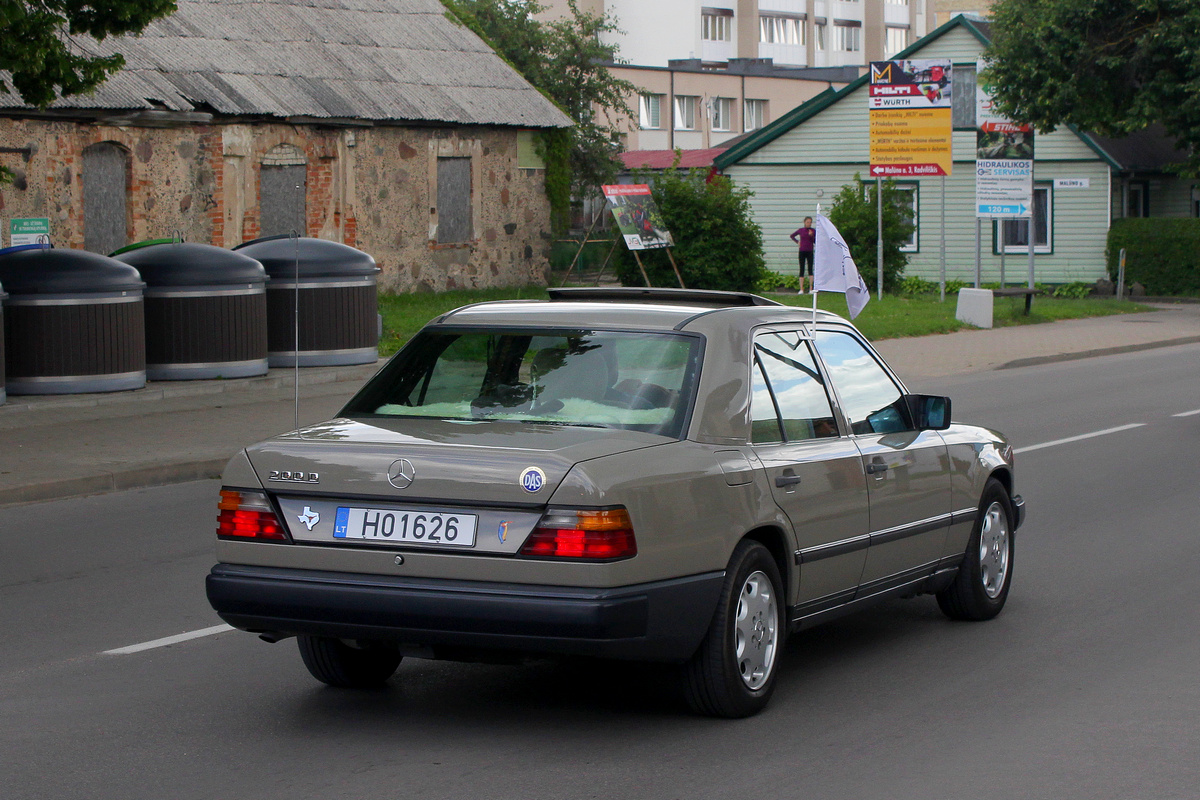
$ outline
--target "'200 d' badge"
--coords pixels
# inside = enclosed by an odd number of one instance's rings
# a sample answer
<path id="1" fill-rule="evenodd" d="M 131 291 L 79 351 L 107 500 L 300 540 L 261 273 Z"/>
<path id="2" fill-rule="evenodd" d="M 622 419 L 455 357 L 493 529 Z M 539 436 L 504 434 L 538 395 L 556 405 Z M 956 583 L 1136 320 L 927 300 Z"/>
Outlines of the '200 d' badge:
<path id="1" fill-rule="evenodd" d="M 521 486 L 528 492 L 535 493 L 541 490 L 545 484 L 546 480 L 545 474 L 539 467 L 529 467 L 521 473 L 520 480 Z"/>

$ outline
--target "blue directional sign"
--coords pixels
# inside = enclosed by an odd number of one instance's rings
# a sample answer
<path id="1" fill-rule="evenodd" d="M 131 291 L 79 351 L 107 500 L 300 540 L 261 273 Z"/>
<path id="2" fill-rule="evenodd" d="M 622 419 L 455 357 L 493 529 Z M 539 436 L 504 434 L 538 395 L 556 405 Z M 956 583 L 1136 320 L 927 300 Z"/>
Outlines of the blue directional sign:
<path id="1" fill-rule="evenodd" d="M 1024 204 L 1010 204 L 1006 205 L 998 204 L 979 204 L 977 210 L 977 216 L 986 217 L 1022 217 L 1028 215 L 1028 207 Z"/>

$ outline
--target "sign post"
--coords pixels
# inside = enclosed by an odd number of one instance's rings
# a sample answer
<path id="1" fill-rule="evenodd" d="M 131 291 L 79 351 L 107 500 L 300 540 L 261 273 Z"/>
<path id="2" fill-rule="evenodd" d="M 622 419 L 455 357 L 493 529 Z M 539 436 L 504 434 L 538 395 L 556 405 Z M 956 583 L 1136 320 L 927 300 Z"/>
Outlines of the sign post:
<path id="1" fill-rule="evenodd" d="M 879 204 L 878 291 L 882 297 L 883 256 L 882 233 L 882 179 L 892 177 L 947 176 L 952 170 L 952 61 L 948 59 L 906 59 L 891 61 L 871 62 L 868 97 L 870 142 L 869 174 L 877 180 L 877 200 Z"/>
<path id="2" fill-rule="evenodd" d="M 1015 124 L 995 111 L 987 87 L 981 83 L 977 85 L 976 100 L 977 135 L 976 140 L 976 219 L 1000 220 L 1001 282 L 1004 283 L 1004 219 L 1011 218 L 1027 220 L 1030 267 L 1030 288 L 1033 288 L 1034 221 L 1033 216 L 1034 133 L 1031 126 Z M 986 64 L 980 60 L 977 65 L 978 72 L 982 72 Z"/>

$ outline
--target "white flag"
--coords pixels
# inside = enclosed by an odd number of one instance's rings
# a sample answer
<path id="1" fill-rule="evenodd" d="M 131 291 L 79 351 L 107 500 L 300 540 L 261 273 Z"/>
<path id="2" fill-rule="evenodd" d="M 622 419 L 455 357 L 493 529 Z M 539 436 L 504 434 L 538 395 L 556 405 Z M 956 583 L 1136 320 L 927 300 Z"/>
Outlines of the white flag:
<path id="1" fill-rule="evenodd" d="M 829 219 L 818 213 L 815 218 L 817 234 L 814 247 L 814 292 L 831 291 L 845 294 L 851 320 L 855 318 L 865 306 L 870 298 L 870 291 L 859 274 L 844 238 Z"/>

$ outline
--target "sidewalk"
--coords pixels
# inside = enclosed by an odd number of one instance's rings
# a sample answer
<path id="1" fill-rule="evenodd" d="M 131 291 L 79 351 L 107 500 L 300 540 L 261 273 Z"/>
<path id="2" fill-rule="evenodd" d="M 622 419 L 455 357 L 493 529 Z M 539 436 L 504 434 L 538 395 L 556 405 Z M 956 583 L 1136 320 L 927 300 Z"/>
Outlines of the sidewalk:
<path id="1" fill-rule="evenodd" d="M 8 404 L 0 407 L 0 506 L 217 477 L 228 459 L 245 445 L 294 428 L 293 371 L 280 368 L 261 378 L 206 381 L 156 382 L 141 390 L 107 394 L 46 396 L 9 396 Z M 1156 312 L 882 341 L 876 347 L 905 381 L 915 388 L 938 377 L 1200 341 L 1200 304 L 1162 306 Z M 300 424 L 310 424 L 331 417 L 379 365 L 300 369 Z"/>

